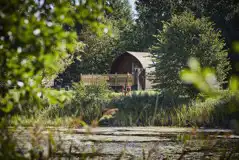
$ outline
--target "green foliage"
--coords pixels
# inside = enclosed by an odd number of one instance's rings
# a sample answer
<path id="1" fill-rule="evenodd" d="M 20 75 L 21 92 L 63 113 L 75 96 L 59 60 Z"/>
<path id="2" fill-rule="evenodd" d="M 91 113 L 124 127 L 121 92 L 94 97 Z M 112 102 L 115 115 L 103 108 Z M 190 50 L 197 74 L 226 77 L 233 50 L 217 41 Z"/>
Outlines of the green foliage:
<path id="1" fill-rule="evenodd" d="M 52 69 L 45 69 L 42 74 L 43 78 L 42 83 L 43 86 L 48 87 L 52 87 L 54 85 L 54 81 L 56 77 L 60 74 L 65 71 L 66 68 L 74 62 L 74 57 L 76 57 L 77 56 L 79 51 L 82 51 L 84 46 L 86 46 L 81 42 L 73 42 L 76 43 L 76 47 L 73 53 L 69 53 L 65 55 L 63 55 L 57 59 L 55 59 L 53 63 L 57 66 L 56 68 Z"/>
<path id="2" fill-rule="evenodd" d="M 108 23 L 111 23 L 112 28 L 113 32 L 112 35 L 106 34 L 100 37 L 98 37 L 89 30 L 87 29 L 83 29 L 80 38 L 86 45 L 84 50 L 80 55 L 80 59 L 79 63 L 75 64 L 74 67 L 78 66 L 78 74 L 101 73 L 108 73 L 110 68 L 110 65 L 112 61 L 115 57 L 115 51 L 118 45 L 119 39 L 119 30 L 115 23 L 114 25 L 112 22 L 108 21 Z M 77 73 L 72 73 L 75 74 Z"/>
<path id="3" fill-rule="evenodd" d="M 124 30 L 131 22 L 132 24 L 132 15 L 131 6 L 129 4 L 128 0 L 108 0 L 107 2 L 108 6 L 112 9 L 112 12 L 106 14 L 106 17 L 110 20 L 116 21 L 116 24 L 117 22 L 119 26 L 117 26 L 120 30 Z"/>
<path id="4" fill-rule="evenodd" d="M 153 44 L 158 40 L 152 35 L 158 34 L 158 29 L 160 32 L 163 28 L 163 21 L 169 22 L 174 14 L 180 14 L 186 11 L 190 11 L 194 13 L 197 18 L 205 16 L 210 18 L 216 25 L 214 27 L 221 30 L 224 38 L 229 48 L 230 48 L 233 41 L 239 37 L 239 35 L 237 32 L 237 23 L 239 12 L 238 5 L 238 1 L 234 0 L 224 0 L 220 1 L 216 0 L 196 0 L 192 1 L 176 0 L 172 0 L 168 1 L 164 0 L 136 0 L 136 9 L 138 13 L 138 18 L 136 19 L 135 34 L 134 40 L 137 45 L 135 45 L 136 49 L 140 48 L 141 51 L 146 50 Z"/>
<path id="5" fill-rule="evenodd" d="M 239 104 L 238 89 L 239 84 L 238 77 L 234 76 L 231 77 L 229 83 L 228 92 L 225 97 L 224 93 L 217 88 L 216 89 L 214 84 L 217 83 L 216 78 L 217 75 L 209 68 L 205 68 L 201 69 L 201 67 L 199 63 L 196 59 L 192 58 L 189 61 L 189 69 L 185 69 L 181 71 L 181 79 L 185 82 L 190 83 L 192 84 L 204 94 L 210 97 L 220 96 L 223 97 L 223 107 L 219 108 L 215 108 L 215 111 L 218 112 L 222 110 L 223 115 L 227 115 L 219 118 L 221 118 L 221 122 L 226 123 L 229 119 L 231 123 L 230 124 L 231 126 L 238 134 L 239 130 L 239 123 L 238 116 L 239 112 L 238 105 Z M 215 114 L 212 118 L 216 119 L 219 117 Z"/>
<path id="6" fill-rule="evenodd" d="M 8 124 L 9 123 L 5 120 L 2 120 L 0 123 L 0 128 L 6 128 L 5 130 L 1 130 L 0 135 L 0 140 L 1 144 L 0 151 L 0 159 L 16 159 L 25 160 L 28 158 L 23 157 L 20 153 L 16 152 L 16 146 L 15 139 L 11 138 L 13 137 L 13 133 L 9 133 L 8 128 L 7 130 Z"/>
<path id="7" fill-rule="evenodd" d="M 105 14 L 105 18 L 106 17 L 104 21 L 108 24 L 108 28 L 104 28 L 104 33 L 102 36 L 98 36 L 86 25 L 82 25 L 81 33 L 78 39 L 85 44 L 83 50 L 79 50 L 76 54 L 74 58 L 74 62 L 59 76 L 57 81 L 63 81 L 63 86 L 65 82 L 66 83 L 70 84 L 70 83 L 79 81 L 79 74 L 89 74 L 93 73 L 96 74 L 109 73 L 110 67 L 112 62 L 115 57 L 127 49 L 126 47 L 125 40 L 127 36 L 126 31 L 129 29 L 133 22 L 132 17 L 131 9 L 127 0 L 107 0 L 106 5 L 112 9 L 108 10 Z"/>
<path id="8" fill-rule="evenodd" d="M 224 49 L 224 41 L 220 37 L 220 32 L 214 31 L 213 24 L 206 18 L 196 19 L 192 13 L 186 13 L 186 12 L 181 15 L 174 15 L 169 23 L 164 21 L 164 26 L 162 30 L 159 35 L 156 35 L 157 40 L 156 44 L 152 46 L 151 51 L 155 58 L 155 65 L 156 87 L 174 93 L 178 96 L 180 95 L 189 96 L 195 96 L 197 92 L 190 86 L 186 85 L 181 82 L 179 77 L 179 73 L 181 69 L 186 67 L 188 58 L 193 56 L 199 59 L 203 67 L 214 67 L 218 82 L 218 86 L 222 86 L 225 82 L 226 77 L 229 70 L 230 69 L 228 60 L 227 59 L 227 53 Z"/>
<path id="9" fill-rule="evenodd" d="M 32 0 L 28 1 L 8 1 L 4 0 L 0 2 L 2 7 L 0 11 L 1 40 L 0 44 L 1 48 L 0 61 L 1 65 L 0 76 L 0 80 L 5 86 L 1 88 L 0 107 L 3 112 L 10 112 L 14 107 L 22 108 L 26 106 L 26 104 L 32 104 L 32 107 L 41 105 L 41 97 L 49 95 L 51 90 L 43 88 L 41 84 L 45 74 L 52 75 L 48 72 L 54 71 L 58 72 L 61 66 L 56 65 L 56 63 L 70 56 L 69 54 L 74 52 L 77 46 L 77 34 L 73 29 L 76 22 L 89 25 L 89 27 L 98 33 L 102 32 L 105 27 L 103 23 L 104 12 L 106 9 L 102 0 L 96 2 L 92 0 L 84 1 L 79 1 L 79 4 L 75 4 L 68 1 L 62 1 L 58 3 L 51 1 L 36 1 Z M 63 25 L 68 26 L 69 30 L 64 29 Z M 57 97 L 54 97 L 54 101 L 58 101 Z M 102 18 L 102 22 L 98 20 Z"/>
<path id="10" fill-rule="evenodd" d="M 194 58 L 190 58 L 188 61 L 189 67 L 191 69 L 184 69 L 180 72 L 180 76 L 183 81 L 187 83 L 191 83 L 194 82 L 195 86 L 195 87 L 199 89 L 205 93 L 211 94 L 211 95 L 216 93 L 213 92 L 219 92 L 219 84 L 216 77 L 214 70 L 210 68 L 201 68 L 201 67 L 198 61 Z"/>
<path id="11" fill-rule="evenodd" d="M 232 111 L 231 109 L 233 102 L 234 104 L 239 102 L 236 96 L 237 93 L 233 93 L 226 91 L 223 92 L 221 92 L 221 96 L 208 98 L 204 101 L 197 101 L 188 106 L 179 107 L 172 111 L 170 111 L 171 118 L 170 118 L 172 121 L 172 125 L 181 126 L 207 127 L 211 127 L 213 128 L 218 127 L 235 129 L 235 128 L 237 124 L 233 122 L 238 120 L 237 116 L 239 112 L 238 109 Z"/>
<path id="12" fill-rule="evenodd" d="M 19 115 L 15 116 L 11 123 L 14 126 L 20 125 L 27 126 L 32 126 L 36 124 L 40 124 L 48 126 L 78 127 L 82 126 L 83 120 L 89 124 L 98 120 L 102 120 L 102 124 L 117 126 L 166 126 L 189 127 L 210 127 L 214 128 L 217 127 L 237 129 L 237 123 L 239 111 L 237 106 L 235 104 L 239 103 L 237 96 L 239 92 L 223 91 L 217 92 L 221 95 L 207 98 L 199 98 L 195 101 L 190 102 L 186 99 L 168 99 L 169 95 L 164 96 L 163 94 L 155 91 L 139 92 L 133 92 L 131 96 L 115 95 L 112 97 L 111 93 L 103 85 L 99 86 L 88 87 L 81 84 L 75 84 L 75 90 L 72 99 L 67 101 L 63 108 L 56 105 L 47 106 L 33 116 Z M 118 108 L 119 110 L 113 118 L 113 120 L 111 115 L 102 116 L 102 113 L 105 108 Z M 112 118 L 109 120 L 104 120 L 107 118 Z"/>
<path id="13" fill-rule="evenodd" d="M 77 109 L 79 110 L 78 114 L 81 115 L 83 120 L 89 123 L 100 118 L 102 115 L 102 110 L 104 106 L 108 99 L 108 95 L 109 91 L 106 84 L 94 85 L 85 86 L 83 83 L 78 83 L 80 84 L 74 84 L 73 87 L 75 91 L 75 94 L 72 105 Z"/>
<path id="14" fill-rule="evenodd" d="M 134 39 L 136 42 L 136 46 L 135 44 L 136 50 L 138 47 L 140 51 L 147 51 L 150 46 L 156 41 L 154 36 L 152 36 L 158 33 L 157 30 L 161 30 L 162 28 L 162 22 L 160 21 L 166 21 L 170 19 L 171 14 L 172 10 L 170 10 L 170 5 L 171 1 L 157 0 L 143 1 L 145 0 L 136 0 L 136 9 L 138 13 L 138 17 L 136 20 L 136 24 L 134 33 L 135 35 Z"/>
<path id="15" fill-rule="evenodd" d="M 180 75 L 181 80 L 186 83 L 192 84 L 199 90 L 203 93 L 208 95 L 211 96 L 218 95 L 220 96 L 222 92 L 219 90 L 218 86 L 219 82 L 217 80 L 217 76 L 213 69 L 211 68 L 201 68 L 201 66 L 196 58 L 192 58 L 192 57 L 188 60 L 189 68 L 181 70 Z M 232 92 L 232 93 L 236 93 L 238 91 L 239 87 L 239 81 L 237 76 L 233 76 L 230 78 L 228 90 Z"/>
<path id="16" fill-rule="evenodd" d="M 174 106 L 171 106 L 173 103 L 165 104 L 165 100 L 162 94 L 155 93 L 133 94 L 132 97 L 121 97 L 111 102 L 113 105 L 119 109 L 119 111 L 113 121 L 113 125 L 124 126 L 150 126 L 154 125 L 159 126 L 167 126 L 190 127 L 213 127 L 211 128 L 219 127 L 235 129 L 238 125 L 234 122 L 238 120 L 237 116 L 239 112 L 236 106 L 232 106 L 233 103 L 236 104 L 239 102 L 237 98 L 236 98 L 238 93 L 233 93 L 226 91 L 222 92 L 221 90 L 221 95 L 216 97 L 207 98 L 206 100 L 199 100 L 189 103 L 183 99 L 177 101 L 177 106 L 174 101 Z M 158 94 L 158 106 L 156 104 Z"/>
<path id="17" fill-rule="evenodd" d="M 72 95 L 70 99 L 67 99 L 62 107 L 58 105 L 50 105 L 45 107 L 36 114 L 36 117 L 40 117 L 44 122 L 44 119 L 50 119 L 54 120 L 59 118 L 62 119 L 72 118 L 75 117 L 84 121 L 88 123 L 89 124 L 94 120 L 99 120 L 102 115 L 103 108 L 105 108 L 108 103 L 110 94 L 110 92 L 106 84 L 98 84 L 87 86 L 86 86 L 81 82 L 79 83 L 74 83 L 73 86 L 73 90 L 67 92 Z"/>
<path id="18" fill-rule="evenodd" d="M 128 96 L 123 96 L 117 97 L 113 99 L 112 100 L 109 105 L 115 107 L 119 109 L 119 111 L 116 115 L 115 120 L 114 118 L 113 123 L 114 125 L 125 126 L 144 126 L 155 125 L 157 120 L 156 114 L 163 112 L 166 109 L 175 107 L 187 102 L 187 99 L 182 98 L 180 99 L 171 99 L 169 95 L 166 95 L 157 91 L 144 91 L 142 92 L 133 92 L 132 95 Z"/>
<path id="19" fill-rule="evenodd" d="M 91 29 L 97 34 L 102 34 L 103 30 L 107 27 L 104 22 L 104 14 L 108 9 L 103 0 L 93 0 L 79 1 L 75 2 L 66 0 L 62 0 L 58 2 L 51 0 L 46 1 L 26 0 L 12 0 L 14 1 L 0 0 L 0 7 L 0 80 L 1 84 L 0 93 L 0 131 L 0 143 L 4 145 L 0 145 L 0 159 L 25 159 L 24 155 L 16 153 L 16 143 L 15 138 L 9 131 L 9 121 L 12 115 L 21 112 L 28 113 L 34 113 L 37 108 L 41 108 L 46 102 L 55 105 L 62 105 L 70 96 L 45 87 L 48 83 L 55 75 L 63 70 L 71 61 L 72 53 L 83 47 L 83 42 L 77 42 L 78 35 L 74 29 L 76 23 L 87 25 Z M 36 151 L 39 155 L 31 157 L 33 159 L 41 159 L 39 151 L 36 145 Z M 31 153 L 35 153 L 34 149 Z"/>

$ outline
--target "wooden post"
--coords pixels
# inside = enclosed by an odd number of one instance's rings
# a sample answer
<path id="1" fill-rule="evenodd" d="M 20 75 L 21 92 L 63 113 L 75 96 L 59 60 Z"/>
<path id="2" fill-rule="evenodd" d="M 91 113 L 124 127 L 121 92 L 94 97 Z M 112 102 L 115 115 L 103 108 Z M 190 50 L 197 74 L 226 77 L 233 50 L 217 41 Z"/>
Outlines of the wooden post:
<path id="1" fill-rule="evenodd" d="M 80 73 L 80 81 L 82 81 L 82 73 Z"/>
<path id="2" fill-rule="evenodd" d="M 128 86 L 129 77 L 129 73 L 127 73 L 126 82 L 126 86 Z"/>
<path id="3" fill-rule="evenodd" d="M 137 86 L 137 90 L 140 90 L 140 86 L 139 77 L 139 69 L 137 67 L 136 72 L 136 78 Z"/>
<path id="4" fill-rule="evenodd" d="M 129 83 L 131 82 L 129 82 L 130 80 L 130 75 L 131 74 L 127 73 L 127 82 L 126 86 L 127 84 L 126 91 L 128 94 L 129 95 L 131 91 L 131 87 Z"/>
<path id="5" fill-rule="evenodd" d="M 117 86 L 116 88 L 117 78 L 117 73 L 115 73 L 115 82 L 114 80 L 115 84 L 114 85 L 116 91 Z"/>

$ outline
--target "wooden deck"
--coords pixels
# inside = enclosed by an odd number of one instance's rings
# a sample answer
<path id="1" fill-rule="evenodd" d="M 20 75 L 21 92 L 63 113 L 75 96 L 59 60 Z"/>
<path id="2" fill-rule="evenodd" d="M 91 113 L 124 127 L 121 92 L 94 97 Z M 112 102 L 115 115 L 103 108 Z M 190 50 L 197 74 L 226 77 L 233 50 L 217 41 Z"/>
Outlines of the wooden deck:
<path id="1" fill-rule="evenodd" d="M 84 84 L 89 85 L 95 84 L 106 83 L 110 86 L 126 86 L 124 85 L 130 86 L 135 85 L 135 80 L 134 75 L 130 74 L 84 74 L 83 76 L 83 73 L 80 77 L 80 79 Z"/>

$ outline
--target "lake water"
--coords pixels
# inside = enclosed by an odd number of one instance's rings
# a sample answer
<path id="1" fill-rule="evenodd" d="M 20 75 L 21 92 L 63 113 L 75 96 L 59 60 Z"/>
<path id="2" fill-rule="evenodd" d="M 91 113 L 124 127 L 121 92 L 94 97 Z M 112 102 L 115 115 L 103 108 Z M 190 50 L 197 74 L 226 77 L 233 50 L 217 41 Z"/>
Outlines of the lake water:
<path id="1" fill-rule="evenodd" d="M 233 134 L 231 130 L 211 129 L 174 128 L 168 127 L 100 127 L 98 128 L 84 129 L 50 128 L 40 131 L 45 135 L 46 139 L 49 132 L 53 134 L 56 143 L 58 147 L 53 159 L 68 159 L 69 157 L 72 159 L 83 159 L 84 157 L 88 157 L 88 159 L 143 159 L 207 159 L 239 159 L 238 149 L 239 145 L 239 136 Z M 25 131 L 18 135 L 18 139 L 23 141 L 25 148 L 31 148 L 30 137 L 35 134 L 30 131 Z M 44 148 L 46 154 L 49 149 L 47 143 L 48 141 L 41 137 L 38 141 Z"/>

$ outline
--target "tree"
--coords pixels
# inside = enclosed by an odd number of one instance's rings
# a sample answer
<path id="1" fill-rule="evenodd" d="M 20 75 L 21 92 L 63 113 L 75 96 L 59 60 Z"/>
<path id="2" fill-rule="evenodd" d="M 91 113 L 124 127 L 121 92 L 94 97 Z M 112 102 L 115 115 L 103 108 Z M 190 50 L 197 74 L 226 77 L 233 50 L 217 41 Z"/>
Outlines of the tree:
<path id="1" fill-rule="evenodd" d="M 136 20 L 136 30 L 135 28 L 136 34 L 136 40 L 141 51 L 148 51 L 148 49 L 155 41 L 155 37 L 154 39 L 153 35 L 157 34 L 157 30 L 161 30 L 162 28 L 162 22 L 160 21 L 166 21 L 171 18 L 170 2 L 172 1 L 156 0 L 152 0 L 146 1 L 142 0 L 138 0 L 137 2 L 136 0 L 136 9 L 138 13 L 138 17 Z"/>
<path id="2" fill-rule="evenodd" d="M 170 21 L 172 15 L 177 14 L 182 14 L 185 10 L 193 12 L 197 18 L 204 17 L 202 16 L 209 17 L 215 24 L 215 28 L 221 30 L 226 43 L 228 48 L 231 47 L 232 41 L 239 38 L 239 32 L 237 31 L 238 25 L 237 21 L 239 17 L 239 1 L 235 0 L 220 0 L 222 1 L 214 0 L 196 0 L 192 1 L 178 0 L 169 0 L 171 1 L 163 0 L 136 0 L 136 9 L 138 13 L 138 17 L 136 20 L 136 34 L 141 33 L 140 36 L 135 36 L 138 44 L 138 48 L 141 48 L 141 50 L 147 50 L 153 43 L 157 41 L 153 35 L 157 34 L 158 30 L 162 30 L 163 25 L 162 21 Z"/>
<path id="3" fill-rule="evenodd" d="M 105 4 L 112 9 L 105 13 L 105 21 L 108 25 L 109 30 L 107 29 L 104 30 L 105 33 L 101 36 L 97 36 L 94 32 L 91 31 L 87 25 L 82 25 L 81 33 L 79 37 L 80 41 L 84 42 L 85 46 L 83 49 L 78 52 L 74 58 L 74 62 L 68 67 L 66 69 L 63 73 L 58 76 L 56 80 L 56 84 L 61 84 L 62 86 L 67 85 L 71 85 L 71 83 L 79 81 L 79 75 L 82 74 L 93 74 L 91 73 L 97 74 L 108 73 L 110 69 L 111 64 L 114 58 L 127 49 L 128 42 L 126 43 L 128 35 L 126 34 L 133 24 L 133 20 L 130 6 L 128 0 L 107 0 Z"/>
<path id="4" fill-rule="evenodd" d="M 5 85 L 1 87 L 0 96 L 0 110 L 6 113 L 10 112 L 13 108 L 17 108 L 31 110 L 35 106 L 40 106 L 42 97 L 47 97 L 54 103 L 66 99 L 64 97 L 54 95 L 55 93 L 41 85 L 45 74 L 51 75 L 50 72 L 54 71 L 58 72 L 60 67 L 57 65 L 72 53 L 74 53 L 78 43 L 76 43 L 78 37 L 74 28 L 77 22 L 86 25 L 97 33 L 100 33 L 107 27 L 104 23 L 104 14 L 107 8 L 102 0 L 96 0 L 76 1 L 79 3 L 74 3 L 67 0 L 63 0 L 59 2 L 51 1 L 42 1 L 30 0 L 26 1 L 18 0 L 12 1 L 2 0 L 0 3 L 1 7 L 0 12 L 0 64 L 0 81 Z M 25 107 L 30 105 L 32 105 L 31 109 Z M 68 26 L 66 30 L 64 26 Z"/>
<path id="5" fill-rule="evenodd" d="M 112 61 L 115 55 L 112 53 L 116 47 L 119 37 L 117 33 L 115 32 L 117 28 L 112 30 L 114 30 L 114 34 L 115 36 L 110 35 L 106 33 L 100 37 L 93 33 L 92 32 L 89 28 L 85 28 L 87 29 L 82 29 L 82 31 L 79 37 L 84 42 L 85 46 L 80 50 L 76 53 L 75 53 L 71 64 L 65 68 L 65 69 L 62 73 L 58 74 L 58 76 L 55 80 L 55 86 L 60 85 L 61 87 L 70 86 L 72 85 L 72 82 L 79 82 L 80 80 L 80 74 L 92 74 L 92 73 L 96 74 L 108 73 L 108 72 L 110 68 L 111 61 Z"/>
<path id="6" fill-rule="evenodd" d="M 223 49 L 225 45 L 224 41 L 220 37 L 220 32 L 215 31 L 212 22 L 210 22 L 208 18 L 197 18 L 190 12 L 188 13 L 186 12 L 180 15 L 174 15 L 170 22 L 164 22 L 163 29 L 159 34 L 155 36 L 158 41 L 151 47 L 151 51 L 155 58 L 155 67 L 156 87 L 165 90 L 175 93 L 177 95 L 187 95 L 189 96 L 195 93 L 191 87 L 184 84 L 180 81 L 179 77 L 179 73 L 181 69 L 187 67 L 187 61 L 190 57 L 194 57 L 198 58 L 203 67 L 214 67 L 217 75 L 219 84 L 220 86 L 225 83 L 226 76 L 230 68 L 229 63 L 227 59 L 227 51 Z"/>
<path id="7" fill-rule="evenodd" d="M 125 47 L 124 42 L 127 36 L 125 33 L 132 24 L 133 22 L 131 10 L 128 0 L 108 0 L 107 3 L 112 10 L 111 12 L 107 12 L 105 21 L 110 25 L 112 31 L 111 35 L 105 33 L 102 37 L 97 37 L 93 32 L 86 27 L 83 27 L 82 33 L 79 39 L 86 44 L 84 51 L 80 54 L 81 58 L 81 62 L 79 63 L 80 73 L 98 73 L 100 74 L 109 72 L 111 63 L 116 56 L 125 51 Z"/>

